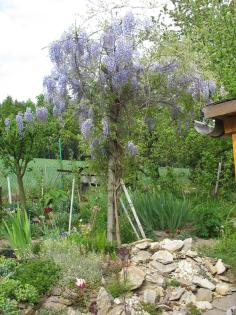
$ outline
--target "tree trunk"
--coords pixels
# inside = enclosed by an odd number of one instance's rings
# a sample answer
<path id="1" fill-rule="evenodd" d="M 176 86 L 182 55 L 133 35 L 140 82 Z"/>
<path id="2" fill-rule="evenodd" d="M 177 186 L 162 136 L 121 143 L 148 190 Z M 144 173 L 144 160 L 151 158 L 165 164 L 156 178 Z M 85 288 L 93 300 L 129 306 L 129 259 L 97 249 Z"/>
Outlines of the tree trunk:
<path id="1" fill-rule="evenodd" d="M 107 212 L 107 237 L 108 241 L 113 241 L 114 239 L 114 200 L 115 180 L 114 163 L 114 159 L 113 155 L 111 155 L 108 162 L 108 180 L 107 185 L 108 193 Z"/>
<path id="2" fill-rule="evenodd" d="M 116 240 L 118 245 L 121 245 L 119 222 L 118 206 L 119 200 L 118 187 L 120 180 L 119 176 L 119 172 L 117 172 L 117 161 L 114 156 L 115 155 L 111 155 L 109 159 L 108 166 L 108 193 L 107 226 L 107 237 L 108 241 L 112 241 Z"/>
<path id="3" fill-rule="evenodd" d="M 23 176 L 19 173 L 21 172 L 17 172 L 16 174 L 17 178 L 18 188 L 19 192 L 19 196 L 21 205 L 25 210 L 26 207 L 26 199 L 24 185 L 23 180 Z"/>

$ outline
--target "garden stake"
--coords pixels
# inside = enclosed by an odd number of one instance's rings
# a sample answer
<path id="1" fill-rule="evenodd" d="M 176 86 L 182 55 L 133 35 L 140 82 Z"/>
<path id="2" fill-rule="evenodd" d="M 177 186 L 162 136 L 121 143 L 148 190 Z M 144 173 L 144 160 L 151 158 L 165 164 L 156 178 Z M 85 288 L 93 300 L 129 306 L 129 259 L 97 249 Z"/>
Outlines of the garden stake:
<path id="1" fill-rule="evenodd" d="M 70 235 L 71 230 L 72 214 L 73 206 L 74 192 L 75 182 L 75 178 L 73 178 L 72 185 L 71 201 L 70 206 L 69 222 L 69 227 L 68 232 Z"/>
<path id="2" fill-rule="evenodd" d="M 137 214 L 131 199 L 129 195 L 128 191 L 124 183 L 123 179 L 121 179 L 121 185 L 124 192 L 129 205 L 131 209 L 137 224 L 140 231 L 142 237 L 145 238 L 146 238 L 146 236 L 143 229 Z"/>
<path id="3" fill-rule="evenodd" d="M 139 238 L 140 240 L 140 237 L 133 223 L 127 210 L 121 198 L 120 197 L 120 202 L 125 214 L 126 214 L 126 215 L 131 226 L 132 227 L 135 234 L 138 240 Z"/>
<path id="4" fill-rule="evenodd" d="M 215 196 L 217 194 L 218 190 L 220 175 L 222 170 L 222 160 L 223 160 L 221 156 L 221 160 L 218 165 L 217 178 L 214 192 Z"/>
<path id="5" fill-rule="evenodd" d="M 8 194 L 9 204 L 12 204 L 12 200 L 11 189 L 10 181 L 10 177 L 7 177 L 8 190 Z"/>

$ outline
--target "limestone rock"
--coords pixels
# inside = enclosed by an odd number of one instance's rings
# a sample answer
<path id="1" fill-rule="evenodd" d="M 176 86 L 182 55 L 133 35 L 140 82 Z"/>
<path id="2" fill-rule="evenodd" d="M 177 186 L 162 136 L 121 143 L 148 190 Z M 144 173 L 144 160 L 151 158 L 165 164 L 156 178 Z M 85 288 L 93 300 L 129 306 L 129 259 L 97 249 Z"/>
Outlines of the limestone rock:
<path id="1" fill-rule="evenodd" d="M 104 287 L 101 287 L 98 294 L 97 299 L 97 305 L 98 311 L 97 315 L 103 315 L 107 314 L 107 313 L 112 306 L 114 300 L 112 296 L 106 291 Z"/>
<path id="2" fill-rule="evenodd" d="M 132 257 L 132 262 L 139 263 L 143 262 L 147 262 L 150 259 L 151 255 L 148 251 L 143 250 L 139 250 L 141 251 L 138 251 L 138 253 Z"/>
<path id="3" fill-rule="evenodd" d="M 223 260 L 219 259 L 216 264 L 215 267 L 218 275 L 224 273 L 226 270 L 226 268 L 222 262 L 222 261 Z"/>
<path id="4" fill-rule="evenodd" d="M 151 239 L 141 239 L 143 240 L 139 240 L 133 243 L 132 242 L 132 246 L 134 246 L 138 249 L 140 250 L 144 250 L 150 247 L 150 245 L 152 241 Z"/>
<path id="5" fill-rule="evenodd" d="M 197 291 L 196 298 L 197 301 L 205 301 L 212 302 L 212 296 L 213 298 L 212 292 L 211 290 L 203 288 L 199 288 Z"/>
<path id="6" fill-rule="evenodd" d="M 156 273 L 152 274 L 147 274 L 146 277 L 146 281 L 152 283 L 156 284 L 157 286 L 164 287 L 166 285 L 166 281 L 164 277 L 163 276 Z"/>
<path id="7" fill-rule="evenodd" d="M 183 250 L 188 251 L 186 250 L 191 250 L 192 246 L 192 238 L 188 238 L 183 241 L 184 243 Z"/>
<path id="8" fill-rule="evenodd" d="M 151 252 L 155 252 L 160 249 L 160 243 L 158 242 L 152 242 L 150 245 L 149 251 L 150 250 Z"/>
<path id="9" fill-rule="evenodd" d="M 195 306 L 200 309 L 203 310 L 211 310 L 213 307 L 211 303 L 207 301 L 197 301 L 196 303 L 195 301 Z"/>
<path id="10" fill-rule="evenodd" d="M 167 272 L 167 274 L 172 272 L 177 268 L 177 264 L 175 263 L 173 263 L 165 265 L 161 263 L 160 263 L 157 261 L 152 261 L 151 263 L 150 261 L 150 266 L 155 269 L 162 274 L 166 274 Z"/>
<path id="11" fill-rule="evenodd" d="M 203 262 L 205 262 L 207 268 L 208 268 L 212 275 L 216 274 L 217 271 L 215 266 L 213 266 L 211 262 L 207 259 Z"/>
<path id="12" fill-rule="evenodd" d="M 121 315 L 125 314 L 124 311 L 124 306 L 122 305 L 116 305 L 106 313 L 102 314 L 105 315 L 103 314 L 110 315 Z"/>
<path id="13" fill-rule="evenodd" d="M 170 297 L 169 298 L 170 301 L 174 301 L 179 300 L 185 291 L 185 289 L 183 288 L 175 288 L 171 293 Z"/>
<path id="14" fill-rule="evenodd" d="M 197 257 L 198 253 L 196 251 L 188 250 L 186 252 L 186 256 L 187 256 L 192 258 Z"/>
<path id="15" fill-rule="evenodd" d="M 215 288 L 216 293 L 220 294 L 221 295 L 226 295 L 230 293 L 230 286 L 226 283 L 219 283 L 217 284 L 216 285 L 216 290 Z"/>
<path id="16" fill-rule="evenodd" d="M 144 290 L 143 295 L 143 302 L 147 304 L 151 304 L 155 305 L 159 300 L 160 296 L 158 293 L 158 291 L 154 288 L 148 288 Z"/>
<path id="17" fill-rule="evenodd" d="M 142 283 L 144 282 L 145 276 L 146 275 L 144 271 L 139 268 L 135 266 L 131 266 L 126 269 L 127 276 L 126 277 L 129 287 L 130 285 L 131 290 L 137 289 L 137 288 L 141 287 Z M 122 282 L 124 278 L 124 271 L 123 268 L 120 274 L 120 278 Z"/>
<path id="18" fill-rule="evenodd" d="M 194 276 L 193 279 L 193 283 L 203 288 L 205 288 L 213 291 L 215 289 L 215 285 L 211 282 L 208 279 L 197 276 Z"/>
<path id="19" fill-rule="evenodd" d="M 160 248 L 166 250 L 167 250 L 171 252 L 179 251 L 184 246 L 184 242 L 181 240 L 176 240 L 164 239 L 164 240 L 160 242 Z"/>
<path id="20" fill-rule="evenodd" d="M 184 304 L 188 305 L 189 304 L 194 304 L 196 301 L 196 297 L 193 293 L 189 291 L 185 291 L 181 297 L 180 300 L 181 303 Z"/>
<path id="21" fill-rule="evenodd" d="M 155 260 L 163 264 L 167 264 L 172 263 L 174 259 L 172 254 L 166 250 L 162 250 L 158 251 L 153 255 L 151 257 L 152 260 Z"/>

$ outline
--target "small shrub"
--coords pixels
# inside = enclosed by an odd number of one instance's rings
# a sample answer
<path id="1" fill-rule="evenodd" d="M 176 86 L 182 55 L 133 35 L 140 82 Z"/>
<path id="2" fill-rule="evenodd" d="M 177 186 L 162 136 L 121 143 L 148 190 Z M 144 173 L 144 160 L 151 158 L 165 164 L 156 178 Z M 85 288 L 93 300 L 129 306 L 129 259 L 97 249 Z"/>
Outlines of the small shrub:
<path id="1" fill-rule="evenodd" d="M 19 313 L 17 307 L 17 302 L 14 300 L 8 299 L 10 298 L 5 298 L 5 297 L 0 295 L 0 314 L 7 315 L 18 315 Z"/>
<path id="2" fill-rule="evenodd" d="M 50 287 L 57 281 L 59 277 L 59 273 L 60 269 L 52 260 L 44 259 L 35 259 L 33 260 L 29 260 L 19 265 L 17 269 L 15 276 L 14 274 L 14 279 L 19 280 L 21 284 L 29 284 L 35 287 L 39 294 L 43 294 L 47 292 Z"/>
<path id="3" fill-rule="evenodd" d="M 144 311 L 151 315 L 157 315 L 162 314 L 162 310 L 157 308 L 155 305 L 147 303 L 143 303 L 142 305 L 143 311 Z"/>
<path id="4" fill-rule="evenodd" d="M 216 204 L 212 202 L 208 202 L 204 204 L 196 207 L 194 211 L 195 232 L 197 236 L 204 238 L 210 238 L 219 236 L 221 231 L 221 227 L 223 226 L 224 222 L 224 218 L 222 212 L 220 208 L 216 206 Z"/>
<path id="5" fill-rule="evenodd" d="M 115 280 L 109 282 L 106 287 L 107 291 L 115 298 L 123 296 L 130 292 L 131 292 L 130 287 L 125 283 L 119 281 L 118 282 L 116 278 Z"/>
<path id="6" fill-rule="evenodd" d="M 14 299 L 15 297 L 15 292 L 19 286 L 20 284 L 20 282 L 13 279 L 5 278 L 1 278 L 0 281 L 0 296 L 5 298 Z"/>
<path id="7" fill-rule="evenodd" d="M 189 305 L 188 303 L 187 311 L 187 315 L 201 315 L 201 311 L 194 305 L 190 303 Z"/>
<path id="8" fill-rule="evenodd" d="M 94 286 L 99 285 L 102 275 L 102 261 L 101 256 L 94 253 L 81 254 L 81 248 L 74 242 L 65 239 L 61 240 L 49 240 L 45 241 L 42 247 L 42 254 L 46 257 L 51 257 L 54 261 L 61 269 L 61 275 L 59 283 L 63 286 L 67 286 L 69 284 L 74 284 L 77 277 L 78 278 L 84 278 L 89 285 Z"/>
<path id="9" fill-rule="evenodd" d="M 6 277 L 11 275 L 15 270 L 17 266 L 17 262 L 16 260 L 11 258 L 7 258 L 3 256 L 0 256 L 0 276 L 2 277 Z"/>
<path id="10" fill-rule="evenodd" d="M 15 297 L 18 303 L 19 302 L 27 302 L 33 304 L 38 302 L 39 296 L 38 292 L 35 288 L 35 287 L 29 284 L 24 284 L 26 285 L 20 285 L 15 291 Z"/>

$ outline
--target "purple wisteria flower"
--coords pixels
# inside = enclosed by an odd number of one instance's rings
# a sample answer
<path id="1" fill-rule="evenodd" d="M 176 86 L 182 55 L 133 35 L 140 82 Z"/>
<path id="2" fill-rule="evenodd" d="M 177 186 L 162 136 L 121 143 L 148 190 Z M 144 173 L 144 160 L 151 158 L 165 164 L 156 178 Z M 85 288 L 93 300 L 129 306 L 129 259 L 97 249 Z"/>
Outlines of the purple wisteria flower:
<path id="1" fill-rule="evenodd" d="M 16 122 L 19 135 L 20 134 L 24 133 L 23 132 L 24 127 L 23 118 L 23 114 L 19 112 L 16 116 Z"/>
<path id="2" fill-rule="evenodd" d="M 48 109 L 44 107 L 37 107 L 36 110 L 36 115 L 37 119 L 43 122 L 47 120 L 48 114 Z"/>
<path id="3" fill-rule="evenodd" d="M 82 123 L 81 128 L 81 132 L 85 139 L 88 139 L 91 134 L 92 129 L 93 125 L 93 120 L 90 118 L 87 119 Z"/>
<path id="4" fill-rule="evenodd" d="M 122 25 L 123 27 L 123 32 L 129 34 L 133 32 L 135 28 L 136 24 L 136 21 L 134 16 L 132 12 L 129 12 L 124 16 Z"/>
<path id="5" fill-rule="evenodd" d="M 11 120 L 8 118 L 7 117 L 4 121 L 4 123 L 7 128 L 10 127 L 11 123 Z"/>
<path id="6" fill-rule="evenodd" d="M 150 132 L 153 131 L 154 127 L 154 123 L 153 118 L 149 117 L 147 117 L 145 121 L 146 121 L 146 123 L 147 127 Z"/>
<path id="7" fill-rule="evenodd" d="M 138 150 L 136 145 L 131 141 L 129 141 L 127 145 L 127 149 L 128 153 L 132 156 L 134 156 L 138 154 Z"/>
<path id="8" fill-rule="evenodd" d="M 28 122 L 32 122 L 33 120 L 33 116 L 32 109 L 28 107 L 25 112 L 24 115 L 24 120 Z"/>

